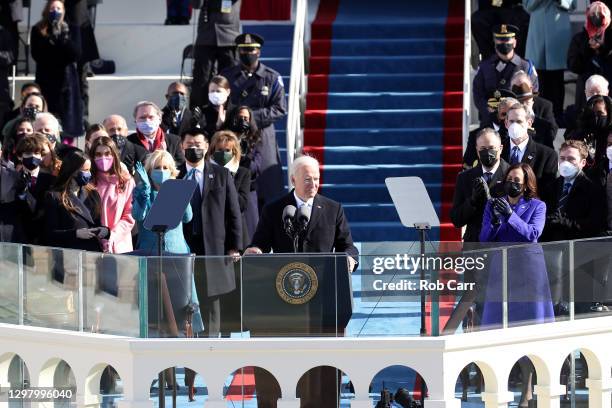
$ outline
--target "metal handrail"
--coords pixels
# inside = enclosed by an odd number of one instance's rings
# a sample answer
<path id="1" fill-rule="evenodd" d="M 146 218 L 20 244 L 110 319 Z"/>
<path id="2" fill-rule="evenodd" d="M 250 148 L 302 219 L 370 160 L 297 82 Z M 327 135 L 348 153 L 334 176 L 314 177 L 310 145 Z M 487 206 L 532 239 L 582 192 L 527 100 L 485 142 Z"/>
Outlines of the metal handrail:
<path id="1" fill-rule="evenodd" d="M 466 0 L 465 5 L 464 42 L 463 80 L 463 111 L 462 134 L 463 151 L 465 151 L 469 134 L 471 119 L 471 97 L 472 93 L 471 86 L 471 64 L 470 66 L 471 55 L 471 0 Z"/>
<path id="2" fill-rule="evenodd" d="M 305 97 L 306 91 L 305 58 L 305 37 L 307 21 L 307 0 L 296 0 L 295 7 L 294 31 L 289 89 L 287 127 L 286 135 L 287 157 L 287 165 L 290 167 L 296 155 L 300 153 L 303 146 L 302 110 L 301 103 Z"/>

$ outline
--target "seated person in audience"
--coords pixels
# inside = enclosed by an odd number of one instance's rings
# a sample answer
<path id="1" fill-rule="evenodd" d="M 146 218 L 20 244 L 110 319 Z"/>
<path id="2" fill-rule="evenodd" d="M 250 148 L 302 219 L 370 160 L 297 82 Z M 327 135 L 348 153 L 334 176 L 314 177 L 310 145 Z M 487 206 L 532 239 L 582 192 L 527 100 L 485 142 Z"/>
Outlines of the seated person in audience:
<path id="1" fill-rule="evenodd" d="M 564 112 L 564 117 L 566 128 L 564 135 L 565 139 L 578 127 L 578 119 L 584 109 L 586 103 L 594 96 L 600 95 L 601 96 L 608 96 L 609 92 L 609 83 L 605 78 L 600 75 L 595 74 L 588 78 L 585 84 L 585 94 L 584 92 L 585 101 L 580 107 L 576 104 L 569 105 Z"/>
<path id="2" fill-rule="evenodd" d="M 161 127 L 162 112 L 158 106 L 152 102 L 147 101 L 143 101 L 138 103 L 134 109 L 134 119 L 136 123 L 137 132 L 128 136 L 128 141 L 141 146 L 149 153 L 159 149 L 168 151 L 173 157 L 177 166 L 183 164 L 185 159 L 180 144 L 180 140 L 178 136 L 174 134 L 165 132 Z"/>
<path id="3" fill-rule="evenodd" d="M 584 142 L 587 148 L 588 152 L 586 167 L 600 166 L 602 161 L 606 159 L 607 136 L 612 130 L 612 99 L 607 96 L 603 96 L 595 95 L 589 99 L 580 115 L 577 128 L 567 135 L 567 140 L 580 140 Z"/>
<path id="4" fill-rule="evenodd" d="M 493 27 L 503 23 L 511 24 L 519 28 L 520 32 L 526 33 L 518 39 L 517 47 L 517 52 L 521 55 L 525 54 L 526 39 L 529 23 L 529 15 L 524 9 L 520 0 L 478 0 L 478 9 L 471 15 L 471 27 L 472 35 L 477 45 L 482 60 L 486 59 L 495 53 L 494 42 L 491 36 L 491 31 Z"/>
<path id="5" fill-rule="evenodd" d="M 491 110 L 491 120 L 492 124 L 491 128 L 497 132 L 501 138 L 502 144 L 506 143 L 508 139 L 508 135 L 505 123 L 507 113 L 511 106 L 519 104 L 519 101 L 513 97 L 509 97 L 510 91 L 503 90 L 496 93 L 499 98 L 490 98 L 488 102 Z M 467 169 L 478 166 L 478 156 L 476 146 L 476 139 L 479 132 L 488 127 L 481 127 L 474 130 L 469 133 L 468 140 L 463 159 L 463 167 Z"/>
<path id="6" fill-rule="evenodd" d="M 21 169 L 18 174 L 18 183 L 16 189 L 16 194 L 22 205 L 20 214 L 22 223 L 26 237 L 26 242 L 30 244 L 36 244 L 40 243 L 40 225 L 44 216 L 44 197 L 55 181 L 55 176 L 49 173 L 41 172 L 40 166 L 43 160 L 43 154 L 46 148 L 44 138 L 31 135 L 20 140 L 16 148 L 16 154 L 22 165 Z"/>
<path id="7" fill-rule="evenodd" d="M 41 91 L 39 85 L 33 82 L 27 82 L 22 85 L 20 92 L 20 99 L 22 102 L 31 94 L 41 94 Z M 3 122 L 5 124 L 21 115 L 22 111 L 20 106 L 5 114 Z"/>
<path id="8" fill-rule="evenodd" d="M 187 86 L 181 82 L 172 82 L 168 87 L 165 97 L 167 102 L 162 111 L 162 117 L 161 128 L 167 133 L 171 133 L 175 135 L 180 135 L 180 131 L 183 123 L 189 123 L 191 119 L 191 114 L 188 103 L 189 93 Z"/>
<path id="9" fill-rule="evenodd" d="M 117 254 L 133 251 L 131 232 L 135 222 L 132 216 L 132 193 L 135 184 L 125 165 L 121 163 L 116 146 L 109 136 L 101 136 L 94 141 L 91 147 L 89 155 L 95 159 L 92 168 L 92 180 L 101 198 L 101 223 L 110 229 L 111 235 L 102 241 L 104 251 Z"/>
<path id="10" fill-rule="evenodd" d="M 43 234 L 46 244 L 57 247 L 99 252 L 103 249 L 101 240 L 109 238 L 110 230 L 101 224 L 101 199 L 95 187 L 91 182 L 91 160 L 82 152 L 77 150 L 69 153 L 63 162 L 55 184 L 45 199 L 46 218 L 43 228 Z"/>
<path id="11" fill-rule="evenodd" d="M 39 94 L 31 94 L 22 100 L 20 108 L 20 115 L 6 123 L 2 129 L 2 133 L 3 143 L 11 152 L 18 142 L 14 138 L 16 134 L 15 129 L 17 121 L 21 119 L 27 119 L 34 122 L 38 113 L 42 112 L 46 112 L 46 100 Z"/>
<path id="12" fill-rule="evenodd" d="M 540 96 L 537 91 L 534 91 L 532 82 L 530 76 L 525 72 L 519 69 L 513 76 L 511 80 L 511 89 L 515 86 L 523 86 L 529 89 L 533 96 L 531 99 L 530 103 L 536 116 L 546 120 L 552 124 L 557 130 L 558 128 L 554 116 L 552 102 Z"/>
<path id="13" fill-rule="evenodd" d="M 454 192 L 453 203 L 450 213 L 451 219 L 456 228 L 466 227 L 463 238 L 464 242 L 478 242 L 484 209 L 487 200 L 486 189 L 488 188 L 491 196 L 495 197 L 503 192 L 503 177 L 508 167 L 508 163 L 501 158 L 503 147 L 499 134 L 493 128 L 484 128 L 478 132 L 475 142 L 479 165 L 462 172 L 457 176 Z"/>
<path id="14" fill-rule="evenodd" d="M 525 84 L 515 85 L 512 88 L 512 92 L 516 97 L 525 107 L 532 123 L 533 137 L 534 140 L 551 148 L 554 148 L 553 143 L 556 137 L 557 131 L 558 129 L 555 121 L 551 122 L 538 116 L 535 112 L 534 107 L 534 96 L 529 87 Z"/>
<path id="15" fill-rule="evenodd" d="M 2 160 L 5 158 L 15 164 L 19 164 L 15 154 L 16 144 L 23 138 L 34 133 L 33 123 L 30 119 L 26 118 L 18 118 L 15 123 L 14 129 L 12 133 L 9 138 L 12 144 L 12 146 L 9 145 L 3 152 Z"/>
<path id="16" fill-rule="evenodd" d="M 547 220 L 541 241 L 554 241 L 580 239 L 598 236 L 605 228 L 605 202 L 601 186 L 589 179 L 583 171 L 586 164 L 588 153 L 587 147 L 581 140 L 568 140 L 562 144 L 559 153 L 559 171 L 560 175 L 554 182 L 544 184 L 542 196 L 547 204 Z"/>
<path id="17" fill-rule="evenodd" d="M 557 153 L 551 148 L 536 142 L 532 138 L 528 130 L 531 125 L 526 109 L 522 104 L 516 104 L 509 109 L 506 118 L 506 126 L 508 130 L 509 139 L 504 143 L 504 149 L 502 152 L 502 156 L 509 164 L 526 163 L 530 165 L 533 170 L 536 177 L 537 185 L 544 186 L 555 179 L 557 174 Z"/>
<path id="18" fill-rule="evenodd" d="M 569 69 L 578 75 L 575 93 L 576 98 L 575 102 L 577 110 L 580 110 L 585 104 L 583 97 L 585 90 L 585 83 L 590 76 L 598 74 L 609 80 L 612 75 L 612 30 L 610 27 L 610 9 L 604 3 L 597 1 L 588 6 L 586 14 L 586 20 L 583 29 L 572 37 L 568 53 L 567 60 Z"/>
<path id="19" fill-rule="evenodd" d="M 127 139 L 128 133 L 127 122 L 121 115 L 113 114 L 104 119 L 103 123 L 102 123 L 108 134 L 115 143 L 120 153 L 122 163 L 126 165 L 130 174 L 134 174 L 136 162 L 144 163 L 147 153 L 142 145 L 133 143 Z"/>
<path id="20" fill-rule="evenodd" d="M 475 105 L 479 112 L 479 119 L 482 126 L 489 126 L 489 113 L 487 103 L 488 97 L 493 94 L 495 90 L 510 89 L 512 76 L 519 70 L 526 72 L 532 80 L 534 91 L 538 92 L 538 80 L 536 70 L 531 62 L 522 58 L 515 52 L 516 42 L 516 36 L 519 30 L 514 26 L 502 24 L 494 28 L 493 33 L 495 45 L 495 54 L 484 60 L 479 65 L 473 83 L 473 97 Z"/>

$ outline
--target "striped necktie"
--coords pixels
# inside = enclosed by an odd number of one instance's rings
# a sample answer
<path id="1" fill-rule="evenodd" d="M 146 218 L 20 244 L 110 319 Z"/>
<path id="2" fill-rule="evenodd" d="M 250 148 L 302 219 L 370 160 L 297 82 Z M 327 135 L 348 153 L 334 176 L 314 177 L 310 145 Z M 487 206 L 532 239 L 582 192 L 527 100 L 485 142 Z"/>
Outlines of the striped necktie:
<path id="1" fill-rule="evenodd" d="M 560 199 L 559 200 L 559 209 L 563 209 L 566 204 L 568 200 L 572 184 L 568 182 L 566 182 L 563 187 L 563 191 Z"/>

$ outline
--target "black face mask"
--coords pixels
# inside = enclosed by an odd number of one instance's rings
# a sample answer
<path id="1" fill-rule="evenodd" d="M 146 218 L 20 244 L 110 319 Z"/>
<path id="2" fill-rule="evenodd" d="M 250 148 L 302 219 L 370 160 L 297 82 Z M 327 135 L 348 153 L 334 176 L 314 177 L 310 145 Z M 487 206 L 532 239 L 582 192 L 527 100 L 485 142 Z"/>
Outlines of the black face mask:
<path id="1" fill-rule="evenodd" d="M 607 124 L 607 115 L 601 115 L 597 114 L 596 116 L 595 114 L 594 122 L 595 128 L 600 130 L 606 128 Z"/>
<path id="2" fill-rule="evenodd" d="M 36 117 L 36 116 L 39 112 L 39 110 L 35 107 L 25 107 L 23 110 L 23 117 L 31 121 L 34 121 Z"/>
<path id="3" fill-rule="evenodd" d="M 512 44 L 507 42 L 505 43 L 499 43 L 495 44 L 495 47 L 498 52 L 503 55 L 506 55 L 510 53 L 513 49 L 514 48 Z"/>
<path id="4" fill-rule="evenodd" d="M 197 163 L 203 159 L 204 155 L 204 149 L 198 148 L 187 148 L 189 149 L 185 149 L 185 159 L 191 163 Z"/>
<path id="5" fill-rule="evenodd" d="M 480 161 L 484 166 L 489 168 L 493 167 L 498 160 L 497 155 L 497 150 L 491 148 L 489 149 L 481 150 L 478 152 L 478 156 Z"/>
<path id="6" fill-rule="evenodd" d="M 246 66 L 251 66 L 258 60 L 258 56 L 257 54 L 249 53 L 239 53 L 239 58 L 242 64 Z"/>
<path id="7" fill-rule="evenodd" d="M 600 28 L 603 24 L 603 16 L 597 13 L 596 13 L 589 15 L 589 20 L 592 25 L 597 28 Z"/>
<path id="8" fill-rule="evenodd" d="M 22 163 L 25 168 L 31 171 L 35 169 L 41 165 L 42 159 L 37 157 L 32 156 L 30 157 L 26 157 L 22 158 Z"/>
<path id="9" fill-rule="evenodd" d="M 520 183 L 515 182 L 511 181 L 506 181 L 504 188 L 506 193 L 509 197 L 515 198 L 521 195 L 522 191 L 522 184 Z"/>
<path id="10" fill-rule="evenodd" d="M 234 130 L 239 133 L 248 133 L 250 130 L 250 125 L 249 121 L 245 120 L 238 120 L 235 126 L 235 128 Z"/>
<path id="11" fill-rule="evenodd" d="M 91 173 L 89 172 L 79 171 L 76 175 L 74 179 L 74 180 L 78 186 L 78 187 L 82 187 L 86 185 L 91 181 L 92 177 Z"/>
<path id="12" fill-rule="evenodd" d="M 117 146 L 120 152 L 121 152 L 127 143 L 127 138 L 121 135 L 115 134 L 110 136 Z"/>

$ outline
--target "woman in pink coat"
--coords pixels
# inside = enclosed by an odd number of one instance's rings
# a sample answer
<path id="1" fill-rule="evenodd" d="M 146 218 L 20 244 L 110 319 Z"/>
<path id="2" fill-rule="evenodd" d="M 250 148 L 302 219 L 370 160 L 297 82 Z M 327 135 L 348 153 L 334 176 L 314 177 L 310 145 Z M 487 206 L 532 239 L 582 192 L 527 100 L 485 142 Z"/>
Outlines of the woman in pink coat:
<path id="1" fill-rule="evenodd" d="M 112 253 L 124 253 L 133 251 L 131 231 L 136 221 L 132 218 L 132 193 L 135 183 L 127 168 L 122 164 L 115 144 L 109 136 L 101 136 L 92 143 L 90 151 L 90 157 L 95 160 L 91 170 L 96 188 L 101 198 L 101 223 L 110 229 L 111 233 L 107 241 L 103 241 L 104 251 Z"/>

